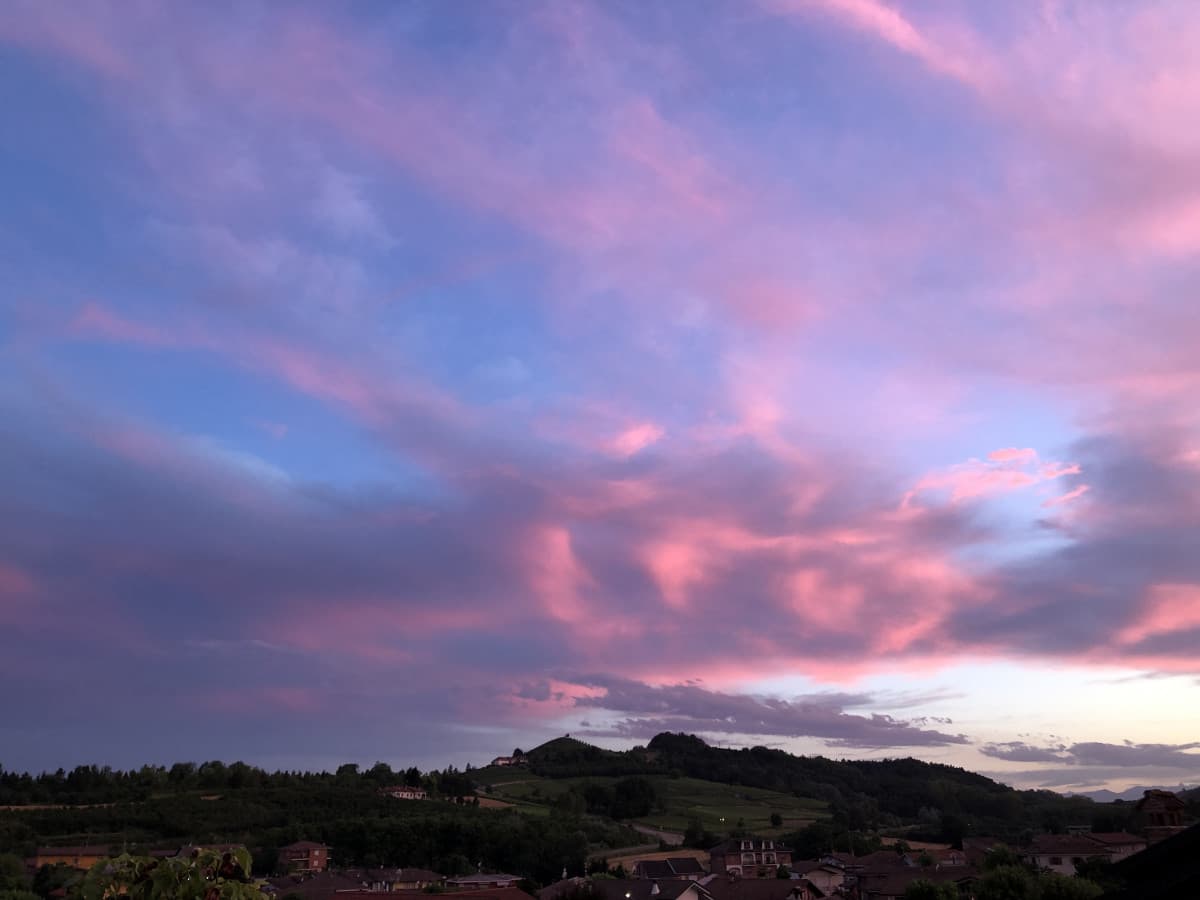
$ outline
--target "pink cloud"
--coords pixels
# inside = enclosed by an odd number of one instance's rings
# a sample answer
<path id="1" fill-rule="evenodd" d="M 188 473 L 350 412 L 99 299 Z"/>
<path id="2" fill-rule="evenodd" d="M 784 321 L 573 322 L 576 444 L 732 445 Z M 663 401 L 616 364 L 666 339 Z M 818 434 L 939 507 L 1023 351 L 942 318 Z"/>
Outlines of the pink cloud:
<path id="1" fill-rule="evenodd" d="M 596 585 L 594 580 L 573 551 L 571 533 L 567 528 L 556 525 L 546 525 L 532 529 L 525 547 L 526 575 L 546 614 L 559 621 L 580 625 L 588 616 L 588 606 L 584 593 Z"/>
<path id="2" fill-rule="evenodd" d="M 1136 620 L 1119 631 L 1116 636 L 1118 643 L 1129 645 L 1137 644 L 1149 637 L 1200 627 L 1200 586 L 1192 584 L 1175 585 L 1169 584 L 1153 585 L 1149 590 L 1140 615 Z"/>
<path id="3" fill-rule="evenodd" d="M 1037 460 L 1037 452 L 1031 448 L 1003 448 L 990 452 L 987 456 L 988 459 L 995 462 L 1003 463 L 1012 462 L 1022 464 L 1034 462 Z"/>
<path id="4" fill-rule="evenodd" d="M 609 452 L 619 457 L 627 458 L 656 443 L 665 435 L 665 429 L 661 426 L 651 422 L 643 422 L 629 427 L 612 439 L 608 444 Z"/>
<path id="5" fill-rule="evenodd" d="M 987 58 L 978 47 L 967 42 L 965 34 L 931 36 L 896 9 L 877 0 L 761 0 L 765 8 L 780 15 L 793 16 L 811 15 L 813 11 L 823 12 L 853 28 L 871 36 L 916 59 L 935 73 L 951 78 L 977 90 L 990 88 L 992 78 Z"/>
<path id="6" fill-rule="evenodd" d="M 94 301 L 89 301 L 82 306 L 71 321 L 69 328 L 72 333 L 82 337 L 95 338 L 138 345 L 163 348 L 180 346 L 181 342 L 167 330 L 131 320 Z"/>
<path id="7" fill-rule="evenodd" d="M 972 459 L 939 472 L 930 473 L 922 477 L 904 497 L 902 507 L 907 508 L 923 493 L 948 493 L 950 502 L 957 503 L 1020 490 L 1066 476 L 1079 474 L 1081 470 L 1079 464 L 1055 462 L 1040 463 L 1037 453 L 1031 449 L 1004 448 L 989 453 L 986 460 Z"/>

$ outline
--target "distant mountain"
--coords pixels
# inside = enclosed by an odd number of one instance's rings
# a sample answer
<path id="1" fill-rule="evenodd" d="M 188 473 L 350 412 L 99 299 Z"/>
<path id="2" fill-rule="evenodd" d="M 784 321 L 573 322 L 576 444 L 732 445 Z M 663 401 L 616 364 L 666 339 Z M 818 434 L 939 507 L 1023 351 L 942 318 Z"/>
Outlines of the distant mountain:
<path id="1" fill-rule="evenodd" d="M 1079 797 L 1086 797 L 1100 803 L 1108 803 L 1116 801 L 1133 802 L 1141 799 L 1146 790 L 1168 790 L 1182 795 L 1199 791 L 1200 788 L 1188 788 L 1182 785 L 1176 786 L 1153 785 L 1151 786 L 1134 786 L 1120 792 L 1115 792 L 1105 789 L 1081 792 L 1066 792 L 1064 796 Z"/>

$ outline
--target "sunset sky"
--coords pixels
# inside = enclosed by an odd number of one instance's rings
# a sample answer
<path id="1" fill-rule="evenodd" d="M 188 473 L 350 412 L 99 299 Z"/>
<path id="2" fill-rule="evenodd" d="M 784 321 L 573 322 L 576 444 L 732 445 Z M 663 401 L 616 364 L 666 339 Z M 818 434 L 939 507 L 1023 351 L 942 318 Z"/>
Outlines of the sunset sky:
<path id="1" fill-rule="evenodd" d="M 665 730 L 841 757 L 919 756 L 1054 790 L 1200 782 L 1200 6 L 1194 3 L 966 2 L 851 0 L 486 0 L 330 3 L 8 2 L 0 10 L 0 763 L 10 769 L 236 758 L 270 767 L 475 764 L 566 732 L 611 747 L 629 747 Z"/>

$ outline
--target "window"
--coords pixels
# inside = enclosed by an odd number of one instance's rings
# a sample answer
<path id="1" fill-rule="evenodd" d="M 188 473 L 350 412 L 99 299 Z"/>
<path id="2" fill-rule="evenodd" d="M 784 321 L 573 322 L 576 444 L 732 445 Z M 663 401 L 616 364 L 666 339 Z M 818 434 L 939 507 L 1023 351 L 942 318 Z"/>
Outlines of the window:
<path id="1" fill-rule="evenodd" d="M 752 849 L 752 842 L 747 840 L 743 840 L 741 845 L 743 850 L 748 850 Z"/>
<path id="2" fill-rule="evenodd" d="M 1072 864 L 1078 865 L 1084 861 L 1081 857 L 1072 857 Z"/>
<path id="3" fill-rule="evenodd" d="M 1062 857 L 1052 856 L 1050 859 L 1050 865 L 1062 865 Z"/>

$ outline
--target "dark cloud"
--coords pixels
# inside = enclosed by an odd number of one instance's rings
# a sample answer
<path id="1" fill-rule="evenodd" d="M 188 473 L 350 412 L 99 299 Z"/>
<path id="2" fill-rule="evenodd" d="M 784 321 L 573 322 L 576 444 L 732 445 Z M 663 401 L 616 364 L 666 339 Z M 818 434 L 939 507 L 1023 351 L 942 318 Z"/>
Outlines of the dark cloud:
<path id="1" fill-rule="evenodd" d="M 1162 662 L 1164 667 L 1195 670 L 1200 667 L 1193 652 L 1200 635 L 1193 622 L 1161 623 L 1162 631 L 1124 640 L 1120 637 L 1138 626 L 1150 612 L 1152 590 L 1159 585 L 1200 586 L 1200 479 L 1200 467 L 1189 461 L 1184 436 L 1166 429 L 1126 438 L 1111 435 L 1088 438 L 1072 448 L 1071 457 L 1078 459 L 1090 490 L 1079 518 L 1065 520 L 1068 540 L 1050 552 L 1027 557 L 996 568 L 984 580 L 996 600 L 962 608 L 946 622 L 947 633 L 957 644 L 996 647 L 1004 652 L 1057 657 L 1090 655 L 1147 666 Z"/>
<path id="2" fill-rule="evenodd" d="M 1188 752 L 1200 749 L 1200 742 L 1177 744 L 1083 742 L 1042 747 L 1019 742 L 985 744 L 979 749 L 982 754 L 995 758 L 1015 762 L 1042 762 L 1085 767 L 1146 767 L 1171 768 L 1187 771 L 1200 771 L 1200 753 Z"/>
<path id="3" fill-rule="evenodd" d="M 1062 746 L 1054 747 L 1037 747 L 1019 741 L 1015 742 L 984 744 L 979 750 L 984 755 L 1008 761 L 1021 762 L 1046 762 L 1061 763 L 1070 760 L 1064 754 L 1066 748 Z"/>
<path id="4" fill-rule="evenodd" d="M 657 686 L 606 676 L 595 676 L 578 681 L 585 686 L 605 688 L 604 696 L 576 698 L 576 706 L 605 709 L 624 716 L 607 731 L 594 730 L 591 734 L 643 739 L 665 731 L 823 739 L 832 747 L 865 748 L 932 746 L 967 743 L 965 736 L 925 729 L 884 714 L 860 715 L 845 712 L 846 707 L 866 705 L 870 699 L 861 694 L 816 694 L 788 700 L 722 693 L 691 684 Z"/>

